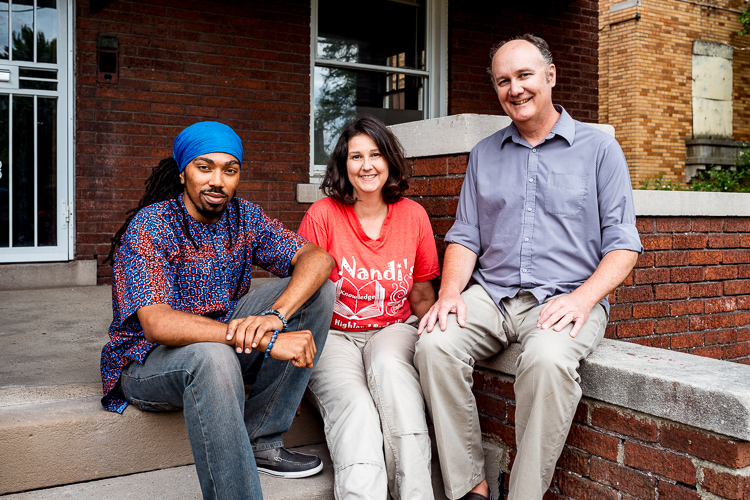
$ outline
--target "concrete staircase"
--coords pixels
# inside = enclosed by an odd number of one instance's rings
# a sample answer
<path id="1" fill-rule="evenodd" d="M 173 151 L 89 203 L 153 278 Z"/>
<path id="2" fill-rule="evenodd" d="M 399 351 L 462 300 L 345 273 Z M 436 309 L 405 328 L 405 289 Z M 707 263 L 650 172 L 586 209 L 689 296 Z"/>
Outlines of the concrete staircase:
<path id="1" fill-rule="evenodd" d="M 105 411 L 100 405 L 101 385 L 99 373 L 100 348 L 108 340 L 107 331 L 111 318 L 111 289 L 107 286 L 75 286 L 60 288 L 0 291 L 0 465 L 0 498 L 38 500 L 50 498 L 92 498 L 124 499 L 157 498 L 166 500 L 200 498 L 200 491 L 181 413 L 149 414 L 130 407 L 121 415 Z M 323 472 L 310 478 L 290 480 L 261 475 L 265 499 L 311 498 L 333 499 L 333 473 L 319 415 L 304 401 L 302 411 L 284 438 L 286 446 L 318 454 L 326 462 Z M 487 443 L 488 477 L 496 477 L 501 450 Z M 433 486 L 437 498 L 444 498 L 436 451 L 433 450 Z"/>

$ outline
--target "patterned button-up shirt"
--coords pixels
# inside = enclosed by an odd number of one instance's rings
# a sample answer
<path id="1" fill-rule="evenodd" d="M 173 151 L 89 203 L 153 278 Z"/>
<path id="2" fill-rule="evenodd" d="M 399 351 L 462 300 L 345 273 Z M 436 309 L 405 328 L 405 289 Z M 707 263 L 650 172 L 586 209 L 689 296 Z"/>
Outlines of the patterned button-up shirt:
<path id="1" fill-rule="evenodd" d="M 218 222 L 211 224 L 200 223 L 187 213 L 181 195 L 178 199 L 154 204 L 140 210 L 130 223 L 115 257 L 112 280 L 113 320 L 109 330 L 110 341 L 102 348 L 101 367 L 104 397 L 101 402 L 106 409 L 121 413 L 127 405 L 117 385 L 122 370 L 131 362 L 143 363 L 147 355 L 157 345 L 146 340 L 136 313 L 142 307 L 155 304 L 166 304 L 174 309 L 227 322 L 238 301 L 249 289 L 251 281 L 251 264 L 257 265 L 280 277 L 288 276 L 291 271 L 290 263 L 296 251 L 307 241 L 294 232 L 284 229 L 281 223 L 266 216 L 260 207 L 241 199 L 233 199 Z"/>

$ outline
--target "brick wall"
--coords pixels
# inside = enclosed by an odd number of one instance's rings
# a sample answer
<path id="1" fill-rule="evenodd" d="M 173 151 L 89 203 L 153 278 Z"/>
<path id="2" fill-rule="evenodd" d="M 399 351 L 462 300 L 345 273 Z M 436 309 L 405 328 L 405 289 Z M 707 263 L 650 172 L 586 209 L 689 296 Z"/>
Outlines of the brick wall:
<path id="1" fill-rule="evenodd" d="M 486 69 L 489 65 L 489 52 L 492 45 L 509 37 L 531 32 L 543 37 L 549 43 L 558 70 L 554 101 L 563 105 L 575 119 L 588 122 L 598 122 L 598 65 L 597 2 L 585 0 L 558 2 L 550 0 L 531 2 L 489 2 L 477 0 L 459 2 L 449 2 L 449 64 L 450 68 L 449 87 L 449 114 L 473 113 L 488 114 L 504 114 L 492 89 Z"/>
<path id="2" fill-rule="evenodd" d="M 709 2 L 686 2 L 663 0 L 644 2 L 639 11 L 642 17 L 639 21 L 632 20 L 636 13 L 635 7 L 612 13 L 608 9 L 620 0 L 604 0 L 599 3 L 599 73 L 600 77 L 599 122 L 613 125 L 628 162 L 634 187 L 640 186 L 645 179 L 662 174 L 674 180 L 683 181 L 685 173 L 685 139 L 692 138 L 692 41 L 697 40 L 727 43 L 735 47 L 733 65 L 733 122 L 734 140 L 750 141 L 750 36 L 738 36 L 738 11 L 747 5 L 745 0 L 720 0 L 710 3 L 719 8 L 700 6 Z"/>
<path id="3" fill-rule="evenodd" d="M 123 222 L 125 211 L 135 206 L 143 193 L 143 183 L 158 160 L 171 155 L 172 140 L 181 129 L 199 120 L 219 120 L 233 127 L 243 140 L 245 152 L 239 195 L 259 202 L 270 215 L 295 228 L 308 206 L 295 203 L 295 184 L 308 181 L 310 86 L 310 6 L 308 0 L 180 2 L 176 1 L 137 1 L 97 2 L 104 7 L 93 13 L 88 0 L 76 1 L 76 188 L 77 210 L 76 258 L 98 260 L 100 264 L 109 250 L 109 238 Z M 98 35 L 116 36 L 119 41 L 119 80 L 117 84 L 97 83 L 96 50 Z M 111 268 L 99 265 L 99 282 L 107 282 Z"/>
<path id="4" fill-rule="evenodd" d="M 714 358 L 750 364 L 750 218 L 726 217 L 644 217 L 638 219 L 637 224 L 645 251 L 639 258 L 635 269 L 610 297 L 612 308 L 606 337 Z M 468 154 L 414 158 L 413 175 L 407 195 L 422 204 L 430 216 L 440 255 L 444 253 L 443 237 L 453 224 L 461 185 L 468 161 Z"/>
<path id="5" fill-rule="evenodd" d="M 578 408 L 562 454 L 558 461 L 551 488 L 544 496 L 544 500 L 581 499 L 616 500 L 626 499 L 693 500 L 708 498 L 738 500 L 750 498 L 750 478 L 746 475 L 750 463 L 750 442 L 741 441 L 619 407 L 584 398 Z M 516 453 L 513 377 L 481 368 L 474 371 L 474 391 L 480 416 L 480 423 L 485 437 L 496 441 L 510 459 L 504 470 L 510 470 Z M 508 474 L 504 478 L 504 486 L 507 492 Z"/>

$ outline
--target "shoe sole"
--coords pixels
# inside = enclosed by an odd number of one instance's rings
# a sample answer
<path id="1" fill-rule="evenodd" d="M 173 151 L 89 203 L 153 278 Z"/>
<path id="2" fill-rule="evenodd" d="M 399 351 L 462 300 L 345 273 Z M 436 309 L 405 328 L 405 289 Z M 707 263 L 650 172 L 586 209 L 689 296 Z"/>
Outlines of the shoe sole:
<path id="1" fill-rule="evenodd" d="M 258 472 L 273 476 L 292 479 L 308 477 L 316 474 L 323 469 L 323 463 L 320 463 L 319 465 L 311 469 L 306 470 L 302 471 L 292 472 L 281 472 L 274 470 L 265 468 L 261 466 L 257 467 Z"/>

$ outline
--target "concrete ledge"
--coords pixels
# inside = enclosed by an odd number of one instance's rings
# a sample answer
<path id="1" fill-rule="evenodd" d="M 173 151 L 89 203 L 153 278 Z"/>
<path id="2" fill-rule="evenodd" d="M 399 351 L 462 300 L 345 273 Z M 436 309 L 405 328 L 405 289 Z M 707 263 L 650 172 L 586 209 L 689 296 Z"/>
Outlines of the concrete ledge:
<path id="1" fill-rule="evenodd" d="M 636 216 L 678 216 L 682 217 L 697 216 L 730 216 L 745 217 L 750 216 L 750 193 L 732 193 L 710 192 L 678 191 L 634 190 L 633 193 Z"/>
<path id="2" fill-rule="evenodd" d="M 75 260 L 75 261 L 56 263 L 12 264 L 0 264 L 0 290 L 14 290 L 82 286 L 97 285 L 97 262 L 93 260 Z"/>
<path id="3" fill-rule="evenodd" d="M 74 483 L 191 464 L 193 460 L 182 412 L 150 413 L 129 406 L 122 415 L 106 411 L 101 407 L 100 396 L 89 397 L 0 408 L 0 457 L 6 457 L 0 470 L 0 494 Z M 284 435 L 285 446 L 294 447 L 326 442 L 317 413 L 304 403 L 289 432 Z"/>
<path id="4" fill-rule="evenodd" d="M 512 123 L 508 116 L 473 114 L 460 114 L 450 116 L 394 125 L 389 127 L 399 139 L 406 152 L 406 158 L 468 153 L 478 142 Z M 614 128 L 610 125 L 589 123 L 589 125 L 614 136 Z"/>
<path id="5" fill-rule="evenodd" d="M 582 379 L 583 396 L 746 441 L 750 440 L 750 366 L 608 339 L 604 339 L 591 355 L 583 361 L 579 372 Z M 519 344 L 512 344 L 508 350 L 490 359 L 476 363 L 481 366 L 514 376 L 520 348 Z"/>

